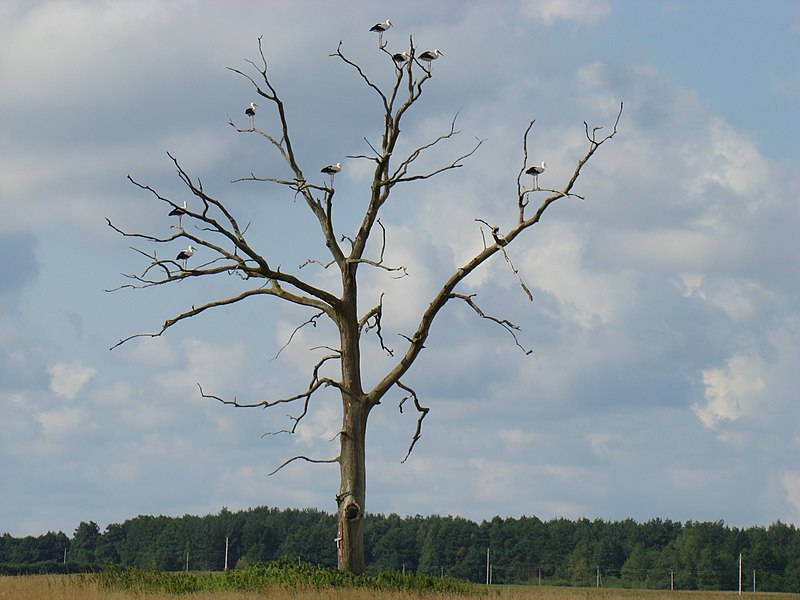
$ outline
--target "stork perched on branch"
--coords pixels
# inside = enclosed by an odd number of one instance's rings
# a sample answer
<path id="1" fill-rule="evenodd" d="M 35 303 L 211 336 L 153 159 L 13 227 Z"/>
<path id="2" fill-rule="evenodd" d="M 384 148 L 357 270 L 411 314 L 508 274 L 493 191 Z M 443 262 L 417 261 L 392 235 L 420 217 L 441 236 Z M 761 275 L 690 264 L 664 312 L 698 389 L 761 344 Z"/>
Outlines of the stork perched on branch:
<path id="1" fill-rule="evenodd" d="M 419 55 L 419 60 L 424 61 L 428 63 L 428 72 L 432 71 L 431 70 L 431 62 L 436 59 L 440 56 L 445 55 L 438 49 L 431 51 L 426 51 Z"/>
<path id="2" fill-rule="evenodd" d="M 410 60 L 410 56 L 407 52 L 403 51 L 402 53 L 396 53 L 392 55 L 392 59 L 397 69 L 401 70 L 406 63 Z"/>
<path id="3" fill-rule="evenodd" d="M 378 42 L 379 48 L 385 48 L 382 39 L 383 33 L 393 26 L 391 22 L 388 18 L 385 22 L 375 24 L 375 25 L 370 28 L 371 32 L 378 32 Z"/>
<path id="4" fill-rule="evenodd" d="M 183 250 L 177 255 L 176 260 L 180 260 L 183 261 L 183 270 L 186 270 L 187 264 L 188 259 L 194 254 L 195 248 L 190 244 L 187 249 Z"/>
<path id="5" fill-rule="evenodd" d="M 178 227 L 182 229 L 182 217 L 185 213 L 187 208 L 187 201 L 184 199 L 182 207 L 176 207 L 169 212 L 169 216 L 177 216 L 179 222 Z"/>
<path id="6" fill-rule="evenodd" d="M 341 163 L 337 163 L 334 165 L 330 165 L 326 166 L 321 169 L 321 173 L 330 175 L 330 179 L 331 187 L 333 186 L 335 174 L 341 171 L 342 167 L 341 168 Z"/>
<path id="7" fill-rule="evenodd" d="M 538 176 L 542 173 L 547 169 L 547 163 L 542 161 L 541 165 L 536 165 L 532 166 L 525 171 L 525 173 L 531 175 L 533 178 L 533 182 L 535 189 L 539 189 Z"/>
<path id="8" fill-rule="evenodd" d="M 245 113 L 248 118 L 249 124 L 249 129 L 254 129 L 254 118 L 256 111 L 257 106 L 258 106 L 255 102 L 251 102 L 249 107 L 245 109 Z"/>

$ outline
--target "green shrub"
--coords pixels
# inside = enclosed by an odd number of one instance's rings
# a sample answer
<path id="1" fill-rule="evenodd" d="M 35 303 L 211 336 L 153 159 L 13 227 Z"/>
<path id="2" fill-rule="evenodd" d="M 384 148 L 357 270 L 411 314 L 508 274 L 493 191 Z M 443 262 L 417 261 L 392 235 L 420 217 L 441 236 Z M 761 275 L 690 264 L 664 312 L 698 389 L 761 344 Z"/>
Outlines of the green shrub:
<path id="1" fill-rule="evenodd" d="M 406 575 L 393 571 L 384 571 L 373 577 L 338 571 L 296 562 L 290 559 L 283 559 L 275 562 L 257 563 L 223 573 L 204 573 L 162 572 L 156 569 L 123 568 L 110 566 L 90 576 L 104 589 L 122 590 L 133 592 L 184 594 L 218 590 L 241 591 L 262 591 L 271 587 L 295 589 L 359 588 L 439 594 L 440 593 L 473 594 L 485 591 L 470 583 L 424 575 Z"/>

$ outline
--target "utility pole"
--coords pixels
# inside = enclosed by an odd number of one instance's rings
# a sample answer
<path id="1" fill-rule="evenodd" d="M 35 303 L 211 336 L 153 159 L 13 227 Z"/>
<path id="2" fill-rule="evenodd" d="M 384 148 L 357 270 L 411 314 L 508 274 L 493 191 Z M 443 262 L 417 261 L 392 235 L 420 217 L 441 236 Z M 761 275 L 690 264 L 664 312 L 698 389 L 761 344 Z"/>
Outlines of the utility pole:
<path id="1" fill-rule="evenodd" d="M 596 587 L 599 588 L 601 587 L 601 574 L 600 567 L 598 564 L 596 574 Z"/>
<path id="2" fill-rule="evenodd" d="M 738 593 L 740 597 L 742 594 L 742 555 L 743 554 L 739 553 L 739 578 Z"/>
<path id="3" fill-rule="evenodd" d="M 489 586 L 490 584 L 490 550 L 488 546 L 487 548 L 486 559 L 486 585 Z"/>
<path id="4" fill-rule="evenodd" d="M 674 569 L 670 569 L 670 591 L 674 591 Z"/>
<path id="5" fill-rule="evenodd" d="M 224 567 L 224 571 L 228 571 L 228 559 L 229 543 L 229 539 L 227 535 L 225 538 L 225 550 Z"/>

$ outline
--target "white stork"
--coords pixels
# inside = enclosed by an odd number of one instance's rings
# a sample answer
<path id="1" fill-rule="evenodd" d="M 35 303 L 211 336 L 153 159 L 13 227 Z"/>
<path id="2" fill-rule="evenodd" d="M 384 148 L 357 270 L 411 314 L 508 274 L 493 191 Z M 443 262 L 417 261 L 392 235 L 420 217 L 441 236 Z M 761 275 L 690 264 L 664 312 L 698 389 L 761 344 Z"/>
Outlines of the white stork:
<path id="1" fill-rule="evenodd" d="M 245 113 L 248 118 L 250 127 L 248 129 L 254 129 L 254 118 L 256 111 L 257 106 L 258 106 L 255 102 L 251 102 L 249 107 L 245 109 Z"/>
<path id="2" fill-rule="evenodd" d="M 533 178 L 533 184 L 535 185 L 535 189 L 539 189 L 538 176 L 542 173 L 547 169 L 547 163 L 542 161 L 541 165 L 536 165 L 532 166 L 525 171 L 525 173 L 531 175 Z"/>
<path id="3" fill-rule="evenodd" d="M 336 163 L 335 165 L 330 165 L 326 166 L 321 169 L 321 173 L 330 175 L 331 188 L 333 186 L 334 178 L 335 174 L 341 171 L 342 168 L 340 163 Z"/>
<path id="4" fill-rule="evenodd" d="M 187 201 L 184 199 L 182 207 L 175 207 L 169 212 L 169 216 L 177 216 L 179 221 L 178 227 L 182 229 L 182 217 L 185 213 L 187 209 Z"/>
<path id="5" fill-rule="evenodd" d="M 391 22 L 388 18 L 385 22 L 378 23 L 371 27 L 369 31 L 378 33 L 378 39 L 379 49 L 384 47 L 382 40 L 383 33 L 393 26 Z"/>
<path id="6" fill-rule="evenodd" d="M 180 260 L 183 261 L 183 270 L 186 270 L 187 262 L 190 257 L 194 254 L 195 248 L 190 244 L 187 249 L 183 250 L 177 255 L 176 260 Z"/>
<path id="7" fill-rule="evenodd" d="M 419 55 L 419 59 L 428 63 L 428 71 L 430 74 L 431 68 L 431 62 L 444 54 L 438 49 L 436 49 L 432 51 L 426 51 Z"/>
<path id="8" fill-rule="evenodd" d="M 402 53 L 396 53 L 392 55 L 392 59 L 394 62 L 398 70 L 402 70 L 405 64 L 410 60 L 410 56 L 407 52 L 403 51 Z"/>

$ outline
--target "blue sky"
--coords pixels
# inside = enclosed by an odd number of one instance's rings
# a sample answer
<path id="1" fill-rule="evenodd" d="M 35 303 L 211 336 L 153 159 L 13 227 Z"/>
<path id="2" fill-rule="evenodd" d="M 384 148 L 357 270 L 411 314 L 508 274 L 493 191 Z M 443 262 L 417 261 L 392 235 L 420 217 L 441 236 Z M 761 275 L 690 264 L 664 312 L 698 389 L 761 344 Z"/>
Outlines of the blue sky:
<path id="1" fill-rule="evenodd" d="M 261 34 L 274 82 L 289 108 L 294 141 L 308 174 L 333 161 L 345 163 L 337 180 L 338 228 L 355 223 L 370 183 L 364 166 L 343 156 L 364 153 L 381 125 L 374 94 L 330 55 L 338 44 L 383 84 L 393 76 L 368 27 L 390 17 L 389 49 L 402 50 L 412 34 L 417 46 L 443 50 L 424 95 L 403 127 L 409 149 L 445 131 L 457 110 L 461 135 L 430 159 L 447 163 L 477 138 L 488 140 L 461 170 L 398 191 L 384 211 L 388 261 L 409 267 L 402 281 L 365 273 L 365 308 L 385 290 L 385 330 L 398 345 L 441 282 L 482 243 L 475 217 L 510 225 L 516 216 L 515 183 L 525 125 L 534 118 L 531 161 L 548 160 L 542 185 L 560 187 L 586 148 L 582 122 L 610 126 L 622 100 L 626 103 L 619 134 L 587 166 L 576 190 L 587 199 L 560 203 L 508 251 L 536 299 L 530 304 L 502 259 L 475 273 L 461 291 L 476 293 L 483 309 L 521 324 L 520 343 L 535 350 L 526 357 L 506 334 L 455 305 L 443 313 L 420 360 L 406 378 L 432 410 L 413 456 L 402 465 L 416 416 L 396 409 L 401 396 L 388 396 L 371 417 L 368 439 L 368 511 L 407 514 L 457 514 L 477 520 L 502 516 L 723 520 L 738 526 L 800 521 L 800 414 L 796 370 L 800 356 L 800 275 L 797 264 L 800 188 L 796 167 L 800 92 L 800 9 L 795 2 L 529 0 L 515 2 L 353 3 L 303 2 L 4 2 L 0 8 L 0 247 L 0 469 L 0 531 L 19 535 L 74 529 L 82 519 L 105 525 L 141 514 L 205 513 L 261 505 L 334 509 L 339 474 L 333 466 L 294 465 L 269 478 L 266 474 L 295 453 L 331 458 L 340 418 L 336 396 L 322 396 L 295 437 L 261 436 L 286 425 L 285 411 L 237 411 L 198 397 L 197 382 L 219 394 L 257 401 L 305 386 L 316 346 L 332 340 L 329 327 L 303 331 L 277 360 L 271 360 L 306 313 L 274 303 L 256 301 L 176 327 L 165 336 L 108 350 L 121 337 L 152 330 L 186 307 L 235 289 L 230 279 L 153 290 L 105 292 L 145 266 L 127 241 L 106 227 L 105 216 L 127 229 L 167 235 L 171 223 L 160 204 L 125 180 L 128 174 L 178 199 L 184 194 L 166 151 L 235 209 L 273 261 L 291 268 L 323 252 L 303 206 L 270 187 L 229 182 L 252 172 L 281 175 L 282 164 L 258 139 L 229 128 L 255 96 L 248 82 L 225 69 L 255 58 Z M 373 378 L 389 364 L 370 344 L 364 369 Z M 262 106 L 258 126 L 274 123 Z M 321 284 L 330 282 L 323 271 L 310 275 Z"/>

